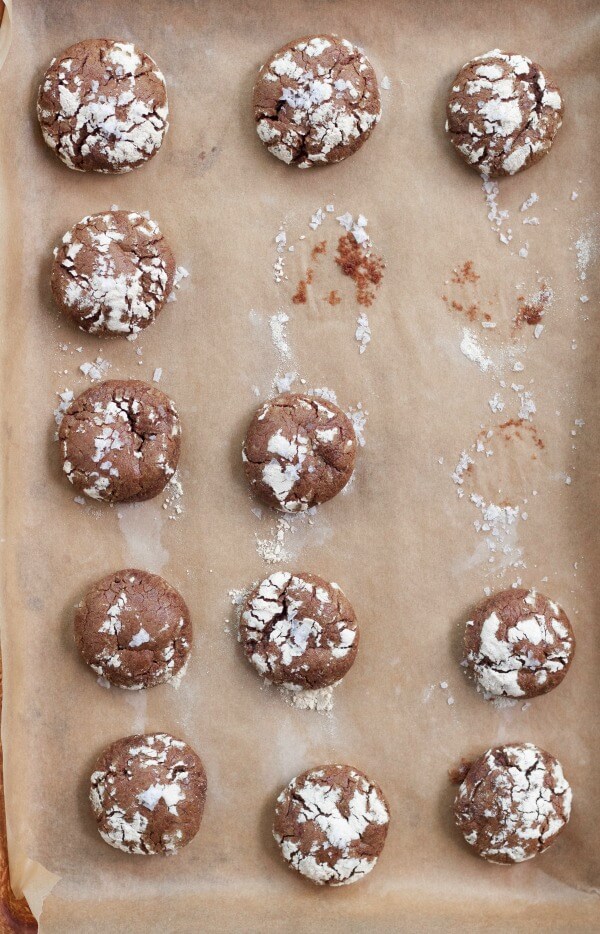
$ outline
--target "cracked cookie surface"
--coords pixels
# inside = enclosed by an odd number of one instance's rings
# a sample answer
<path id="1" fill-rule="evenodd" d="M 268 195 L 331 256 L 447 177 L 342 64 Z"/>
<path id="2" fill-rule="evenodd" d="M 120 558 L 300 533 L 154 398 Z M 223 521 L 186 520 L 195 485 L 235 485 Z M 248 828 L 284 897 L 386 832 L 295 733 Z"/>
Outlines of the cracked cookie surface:
<path id="1" fill-rule="evenodd" d="M 155 320 L 172 289 L 175 273 L 175 257 L 156 223 L 145 216 L 135 212 L 112 211 L 85 217 L 63 236 L 61 244 L 56 250 L 51 276 L 51 286 L 55 301 L 63 313 L 83 331 L 96 334 L 137 334 Z"/>
<path id="2" fill-rule="evenodd" d="M 76 609 L 74 624 L 75 642 L 83 658 L 92 670 L 112 684 L 129 689 L 141 689 L 170 681 L 184 669 L 189 658 L 192 639 L 192 628 L 188 609 L 181 595 L 161 577 L 142 570 L 124 569 L 101 579 L 92 586 Z"/>
<path id="3" fill-rule="evenodd" d="M 162 391 L 139 380 L 109 380 L 93 386 L 74 399 L 64 415 L 58 432 L 64 472 L 71 483 L 79 490 L 93 499 L 111 502 L 141 501 L 151 498 L 161 492 L 175 472 L 179 459 L 181 440 L 180 422 L 174 404 Z"/>
<path id="4" fill-rule="evenodd" d="M 164 76 L 150 57 L 131 43 L 104 38 L 83 40 L 69 47 L 51 62 L 39 90 L 37 112 L 44 139 L 68 167 L 75 170 L 108 173 L 125 173 L 141 165 L 154 156 L 160 147 L 168 127 L 168 103 Z"/>
<path id="5" fill-rule="evenodd" d="M 563 101 L 558 87 L 544 75 L 539 65 L 524 56 L 495 49 L 465 64 L 455 78 L 448 97 L 446 129 L 454 146 L 464 160 L 486 177 L 512 175 L 540 160 L 549 150 L 562 121 Z"/>
<path id="6" fill-rule="evenodd" d="M 131 735 L 118 740 L 107 747 L 99 758 L 91 777 L 90 800 L 100 835 L 109 845 L 126 852 L 139 855 L 174 854 L 193 839 L 200 827 L 207 791 L 206 775 L 201 759 L 190 746 L 167 733 Z"/>
<path id="7" fill-rule="evenodd" d="M 282 685 L 291 690 L 315 690 L 335 684 L 348 672 L 355 660 L 359 642 L 359 633 L 353 608 L 337 584 L 329 583 L 314 574 L 275 572 L 262 582 L 248 595 L 241 613 L 239 635 L 246 656 L 262 677 L 274 684 Z"/>
<path id="8" fill-rule="evenodd" d="M 290 867 L 317 884 L 335 886 L 350 884 L 360 880 L 373 869 L 383 849 L 389 824 L 389 808 L 381 788 L 360 771 L 350 766 L 334 764 L 306 771 L 292 780 L 277 798 L 273 835 Z"/>
<path id="9" fill-rule="evenodd" d="M 471 620 L 466 623 L 464 641 L 464 664 L 475 680 L 479 691 L 490 697 L 532 697 L 549 692 L 563 681 L 574 655 L 575 640 L 570 621 L 562 609 L 555 603 L 536 591 L 519 588 L 510 588 L 494 595 L 479 604 Z"/>
<path id="10" fill-rule="evenodd" d="M 372 66 L 362 51 L 347 40 L 331 35 L 320 35 L 296 40 L 285 45 L 261 68 L 254 88 L 253 105 L 258 136 L 270 152 L 283 162 L 305 168 L 315 165 L 339 162 L 356 151 L 368 138 L 381 115 L 380 95 L 376 76 Z"/>
<path id="11" fill-rule="evenodd" d="M 549 847 L 563 829 L 570 817 L 572 794 L 570 786 L 564 776 L 561 764 L 551 755 L 531 743 L 503 745 L 489 749 L 471 765 L 455 799 L 454 809 L 456 821 L 466 840 L 474 849 L 476 853 L 491 862 L 509 864 L 531 859 Z"/>
<path id="12" fill-rule="evenodd" d="M 356 436 L 350 419 L 334 404 L 314 396 L 290 393 L 285 393 L 263 404 L 256 413 L 247 431 L 242 454 L 246 475 L 254 491 L 273 508 L 290 513 L 300 512 L 330 500 L 348 483 L 353 472 L 356 453 Z"/>

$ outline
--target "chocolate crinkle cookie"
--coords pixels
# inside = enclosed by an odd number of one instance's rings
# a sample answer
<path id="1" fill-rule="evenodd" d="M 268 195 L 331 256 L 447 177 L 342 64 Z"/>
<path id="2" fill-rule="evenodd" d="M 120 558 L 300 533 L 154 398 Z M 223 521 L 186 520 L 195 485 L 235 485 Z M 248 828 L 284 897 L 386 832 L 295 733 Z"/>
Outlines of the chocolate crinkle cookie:
<path id="1" fill-rule="evenodd" d="M 85 40 L 72 45 L 51 62 L 40 87 L 37 108 L 38 117 L 45 141 L 70 169 L 111 173 L 129 172 L 153 157 L 160 147 L 168 127 L 168 103 L 164 76 L 150 57 L 131 43 L 104 38 Z"/>
<path id="2" fill-rule="evenodd" d="M 316 884 L 335 886 L 350 884 L 360 880 L 373 869 L 383 849 L 389 824 L 389 808 L 381 788 L 360 771 L 347 765 L 334 764 L 307 771 L 292 780 L 277 799 L 273 833 L 284 858 L 291 867 Z"/>
<path id="3" fill-rule="evenodd" d="M 559 89 L 542 71 L 539 65 L 524 56 L 495 49 L 465 64 L 455 78 L 448 98 L 446 129 L 454 146 L 466 162 L 487 177 L 512 175 L 540 160 L 549 150 L 562 121 L 563 103 Z"/>
<path id="4" fill-rule="evenodd" d="M 348 483 L 353 471 L 356 453 L 356 436 L 350 419 L 335 404 L 310 395 L 285 393 L 264 404 L 256 413 L 248 429 L 243 448 L 243 458 L 246 474 L 253 489 L 267 503 L 274 508 L 289 513 L 301 512 L 331 499 Z"/>
<path id="5" fill-rule="evenodd" d="M 91 387 L 74 400 L 64 414 L 58 432 L 64 472 L 71 483 L 79 490 L 93 499 L 111 502 L 123 502 L 147 500 L 159 494 L 175 473 L 179 458 L 181 441 L 180 423 L 174 404 L 162 391 L 139 380 L 109 380 Z"/>
<path id="6" fill-rule="evenodd" d="M 471 620 L 466 623 L 464 642 L 465 651 L 463 664 L 475 679 L 478 689 L 488 697 L 533 697 L 548 692 L 560 684 L 569 669 L 575 650 L 575 639 L 570 622 L 563 610 L 555 603 L 536 591 L 519 588 L 510 588 L 494 595 L 479 604 Z"/>
<path id="7" fill-rule="evenodd" d="M 85 217 L 63 236 L 61 245 L 55 249 L 51 278 L 52 293 L 61 311 L 83 331 L 100 335 L 111 334 L 133 335 L 138 333 L 155 320 L 172 289 L 175 273 L 174 255 L 156 223 L 146 215 L 124 211 L 112 211 Z"/>
<path id="8" fill-rule="evenodd" d="M 456 821 L 466 840 L 480 856 L 491 862 L 509 864 L 531 859 L 548 848 L 563 829 L 570 817 L 572 793 L 559 762 L 551 755 L 531 743 L 498 746 L 488 750 L 470 766 L 455 800 L 454 808 Z"/>
<path id="9" fill-rule="evenodd" d="M 183 673 L 190 655 L 192 628 L 188 609 L 181 595 L 159 576 L 142 570 L 126 569 L 103 577 L 91 588 L 76 609 L 74 624 L 75 642 L 83 658 L 93 671 L 110 683 L 120 687 L 135 690 L 170 681 Z"/>
<path id="10" fill-rule="evenodd" d="M 239 634 L 246 656 L 262 677 L 271 682 L 295 691 L 328 687 L 338 682 L 350 669 L 358 651 L 359 633 L 353 608 L 336 583 L 329 583 L 314 575 L 276 572 L 259 584 L 248 596 L 242 609 Z"/>
<path id="11" fill-rule="evenodd" d="M 272 154 L 284 162 L 304 169 L 313 165 L 339 162 L 356 151 L 368 138 L 381 115 L 380 95 L 376 76 L 372 66 L 362 51 L 347 40 L 331 35 L 319 35 L 290 42 L 278 51 L 269 62 L 261 67 L 254 89 L 253 104 L 258 136 Z"/>
<path id="12" fill-rule="evenodd" d="M 207 779 L 201 759 L 188 744 L 165 733 L 132 735 L 118 740 L 106 748 L 97 762 L 91 778 L 90 799 L 101 837 L 110 845 L 125 852 L 142 855 L 172 855 L 191 841 L 198 831 L 202 820 L 207 788 Z"/>

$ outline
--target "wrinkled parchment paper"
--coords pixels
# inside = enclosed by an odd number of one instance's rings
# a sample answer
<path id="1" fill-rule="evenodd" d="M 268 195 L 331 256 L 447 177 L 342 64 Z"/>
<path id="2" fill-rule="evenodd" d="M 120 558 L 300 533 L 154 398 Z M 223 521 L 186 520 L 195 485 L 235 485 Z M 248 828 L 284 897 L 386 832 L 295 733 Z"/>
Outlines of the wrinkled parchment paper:
<path id="1" fill-rule="evenodd" d="M 591 2 L 284 2 L 21 2 L 16 4 L 13 44 L 1 74 L 3 536 L 2 541 L 2 645 L 5 693 L 2 728 L 12 883 L 40 912 L 43 932 L 252 931 L 463 931 L 593 931 L 599 906 L 598 798 L 598 283 L 595 273 L 598 15 Z M 115 178 L 71 173 L 43 146 L 33 107 L 41 76 L 53 54 L 85 36 L 131 38 L 154 56 L 167 77 L 172 126 L 160 155 L 141 171 Z M 53 435 L 56 392 L 90 385 L 78 366 L 99 357 L 112 365 L 107 375 L 149 379 L 161 368 L 160 386 L 177 401 L 184 427 L 181 514 L 161 501 L 120 508 L 78 504 L 61 474 Z M 293 36 L 333 30 L 363 45 L 390 90 L 382 90 L 384 119 L 359 154 L 332 169 L 297 172 L 270 158 L 255 138 L 249 104 L 253 76 L 264 57 Z M 240 462 L 241 435 L 257 403 L 271 393 L 274 376 L 296 371 L 309 387 L 334 389 L 342 407 L 368 412 L 354 486 L 308 521 L 278 531 L 290 560 L 267 566 L 255 544 L 273 537 L 277 516 L 253 513 Z M 276 567 L 308 569 L 340 583 L 356 607 L 363 633 L 358 662 L 336 692 L 332 715 L 290 708 L 274 691 L 263 690 L 236 645 L 230 590 L 246 587 Z M 190 276 L 159 319 L 136 343 L 87 337 L 60 320 L 47 285 L 53 245 L 74 221 L 113 205 L 152 212 Z M 554 74 L 566 98 L 566 118 L 552 153 L 538 166 L 500 184 L 503 244 L 491 223 L 478 176 L 458 162 L 442 132 L 446 86 L 464 60 L 497 46 L 531 55 Z M 173 860 L 132 858 L 102 844 L 87 807 L 87 779 L 98 751 L 121 734 L 164 729 L 183 737 L 201 753 L 209 776 L 209 796 L 200 836 Z M 160 572 L 184 594 L 193 614 L 197 647 L 180 689 L 165 686 L 140 695 L 101 688 L 79 660 L 71 639 L 72 607 L 94 579 L 128 564 Z M 489 866 L 472 855 L 452 827 L 447 769 L 499 741 L 532 740 L 559 757 L 574 788 L 574 817 L 560 841 L 542 858 L 514 868 Z M 393 818 L 384 854 L 368 880 L 354 887 L 322 892 L 286 870 L 269 835 L 274 796 L 300 770 L 328 761 L 352 762 L 378 779 L 390 800 Z M 546 697 L 498 710 L 477 696 L 458 665 L 461 624 L 486 587 L 506 587 L 520 579 L 563 603 L 576 628 L 578 654 L 563 687 Z M 376 250 L 387 262 L 383 284 L 368 315 L 373 338 L 362 355 L 354 335 L 359 308 L 332 255 L 341 230 L 334 216 L 363 213 Z M 553 291 L 538 338 L 527 324 L 512 334 L 518 295 L 532 296 L 544 285 Z M 520 508 L 494 553 L 475 524 L 489 503 Z M 286 224 L 285 280 L 273 281 L 276 235 Z M 290 301 L 309 264 L 315 270 L 306 305 Z M 488 313 L 496 328 L 469 321 L 451 302 Z M 453 284 L 452 270 L 470 260 L 479 280 Z M 475 461 L 460 485 L 451 478 L 464 450 Z M 529 427 L 499 431 L 524 405 Z M 336 210 L 313 232 L 310 216 L 329 203 Z M 474 356 L 472 337 L 490 364 L 484 373 Z M 324 238 L 328 252 L 311 260 L 311 249 Z M 493 455 L 473 449 L 480 431 Z M 343 299 L 334 307 L 322 299 L 334 288 Z M 540 201 L 519 211 L 533 191 Z"/>

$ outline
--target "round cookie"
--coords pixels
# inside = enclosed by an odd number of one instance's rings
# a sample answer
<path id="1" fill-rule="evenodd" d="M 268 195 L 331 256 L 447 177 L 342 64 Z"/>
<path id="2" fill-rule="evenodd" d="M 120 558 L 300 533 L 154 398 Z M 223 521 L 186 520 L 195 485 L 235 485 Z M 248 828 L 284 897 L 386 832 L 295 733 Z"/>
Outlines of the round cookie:
<path id="1" fill-rule="evenodd" d="M 143 855 L 172 855 L 191 841 L 198 831 L 202 820 L 207 788 L 206 774 L 201 759 L 190 746 L 167 733 L 133 735 L 118 740 L 107 747 L 98 759 L 91 778 L 90 799 L 100 835 L 109 845 L 129 853 Z"/>
<path id="2" fill-rule="evenodd" d="M 464 665 L 474 678 L 478 689 L 489 697 L 532 697 L 549 692 L 563 680 L 571 663 L 575 649 L 575 639 L 570 622 L 563 610 L 551 600 L 533 590 L 511 588 L 493 595 L 478 605 L 471 620 L 466 623 L 464 642 Z"/>
<path id="3" fill-rule="evenodd" d="M 475 852 L 490 862 L 508 864 L 516 863 L 533 858 L 551 845 L 569 820 L 572 797 L 571 789 L 564 776 L 561 764 L 551 755 L 531 743 L 498 746 L 488 750 L 471 765 L 461 785 L 454 804 L 456 823 Z"/>
<path id="4" fill-rule="evenodd" d="M 256 413 L 247 432 L 242 455 L 248 480 L 257 494 L 273 508 L 290 513 L 300 512 L 330 500 L 346 485 L 352 475 L 356 453 L 356 436 L 350 419 L 333 403 L 309 395 L 286 393 L 266 402 Z"/>
<path id="5" fill-rule="evenodd" d="M 51 278 L 51 286 L 55 301 L 63 313 L 83 331 L 96 334 L 136 334 L 152 323 L 161 310 L 172 289 L 175 273 L 175 257 L 157 224 L 146 216 L 134 212 L 112 211 L 85 217 L 63 236 L 61 245 L 55 249 Z"/>
<path id="6" fill-rule="evenodd" d="M 319 689 L 335 684 L 347 673 L 355 661 L 359 642 L 359 632 L 353 608 L 337 584 L 331 584 L 314 575 L 302 573 L 275 572 L 262 582 L 248 595 L 241 613 L 239 635 L 246 656 L 263 678 L 292 690 Z"/>
<path id="7" fill-rule="evenodd" d="M 465 64 L 455 78 L 448 97 L 446 129 L 455 148 L 466 162 L 487 177 L 512 175 L 540 160 L 549 150 L 562 121 L 563 103 L 558 87 L 543 73 L 539 65 L 524 56 L 495 49 Z"/>
<path id="8" fill-rule="evenodd" d="M 361 879 L 373 869 L 384 847 L 389 821 L 389 808 L 381 788 L 360 771 L 347 765 L 334 764 L 307 771 L 292 780 L 278 797 L 273 828 L 273 835 L 290 867 L 318 885 L 340 886 L 353 883 Z"/>
<path id="9" fill-rule="evenodd" d="M 192 639 L 192 628 L 188 609 L 181 595 L 161 577 L 142 570 L 126 569 L 103 577 L 91 588 L 76 609 L 74 624 L 75 642 L 85 662 L 99 675 L 112 684 L 129 689 L 142 689 L 166 682 L 183 672 L 189 658 Z"/>
<path id="10" fill-rule="evenodd" d="M 347 40 L 331 35 L 320 35 L 296 40 L 285 45 L 260 70 L 253 92 L 253 106 L 258 136 L 272 154 L 285 163 L 307 168 L 313 165 L 339 162 L 356 151 L 368 138 L 381 115 L 380 93 L 374 69 L 362 51 Z"/>
<path id="11" fill-rule="evenodd" d="M 164 76 L 150 57 L 131 43 L 104 38 L 83 40 L 69 47 L 51 62 L 40 87 L 37 106 L 37 114 L 45 141 L 70 169 L 108 173 L 122 173 L 130 171 L 152 158 L 160 147 L 168 128 L 168 103 Z"/>
<path id="12" fill-rule="evenodd" d="M 162 391 L 139 380 L 109 380 L 93 386 L 79 395 L 65 412 L 58 431 L 64 471 L 70 482 L 79 490 L 93 499 L 111 502 L 123 502 L 147 500 L 159 494 L 175 473 L 179 458 L 181 441 L 180 423 L 174 404 Z"/>

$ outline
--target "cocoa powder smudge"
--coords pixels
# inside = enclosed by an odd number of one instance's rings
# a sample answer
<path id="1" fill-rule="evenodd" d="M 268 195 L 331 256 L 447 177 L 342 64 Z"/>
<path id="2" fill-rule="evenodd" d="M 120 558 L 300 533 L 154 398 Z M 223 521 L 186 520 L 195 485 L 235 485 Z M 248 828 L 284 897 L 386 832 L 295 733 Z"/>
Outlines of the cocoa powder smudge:
<path id="1" fill-rule="evenodd" d="M 541 287 L 538 297 L 535 301 L 526 301 L 524 296 L 520 295 L 517 299 L 519 303 L 518 310 L 514 320 L 514 327 L 519 328 L 524 324 L 535 326 L 540 323 L 544 315 L 547 306 L 551 298 L 550 294 L 545 283 Z"/>
<path id="2" fill-rule="evenodd" d="M 307 300 L 307 286 L 313 282 L 313 272 L 312 268 L 307 268 L 306 279 L 301 279 L 298 284 L 296 292 L 292 297 L 292 302 L 295 304 L 306 304 Z"/>
<path id="3" fill-rule="evenodd" d="M 467 283 L 474 283 L 480 279 L 480 277 L 474 270 L 473 265 L 473 261 L 467 260 L 461 266 L 457 267 L 453 270 L 453 275 L 451 279 L 452 283 L 463 285 Z"/>
<path id="4" fill-rule="evenodd" d="M 314 246 L 311 252 L 312 259 L 316 260 L 319 255 L 326 253 L 326 240 L 322 240 Z"/>
<path id="5" fill-rule="evenodd" d="M 355 282 L 357 303 L 369 307 L 374 303 L 377 288 L 381 285 L 385 265 L 381 257 L 374 255 L 357 243 L 353 236 L 349 233 L 339 238 L 335 261 L 345 275 L 349 276 Z"/>

